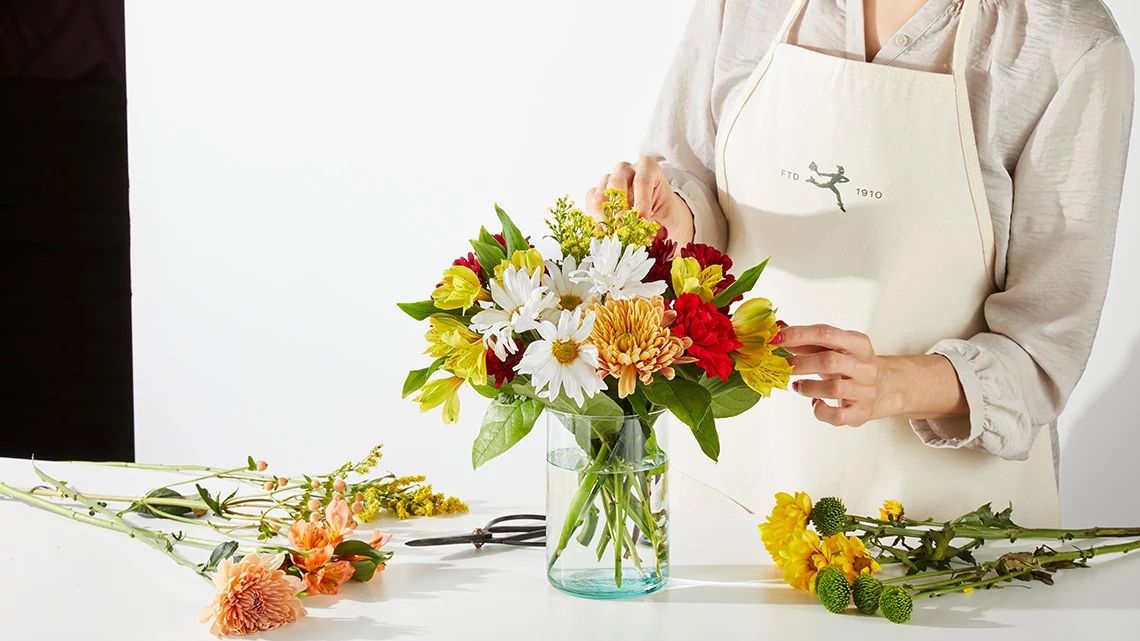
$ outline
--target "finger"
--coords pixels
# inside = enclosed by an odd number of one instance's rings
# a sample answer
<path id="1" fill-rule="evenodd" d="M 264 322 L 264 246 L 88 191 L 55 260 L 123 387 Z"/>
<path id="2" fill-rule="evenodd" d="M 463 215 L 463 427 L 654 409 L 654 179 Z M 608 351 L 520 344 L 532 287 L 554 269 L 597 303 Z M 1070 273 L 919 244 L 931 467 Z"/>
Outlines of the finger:
<path id="1" fill-rule="evenodd" d="M 793 373 L 797 375 L 835 375 L 848 377 L 861 380 L 869 377 L 871 373 L 871 365 L 852 355 L 830 350 L 825 350 L 817 353 L 807 354 L 795 354 L 787 359 L 793 368 Z"/>
<path id="2" fill-rule="evenodd" d="M 635 172 L 632 165 L 623 162 L 618 164 L 610 175 L 606 185 L 607 188 L 612 188 L 621 190 L 626 196 L 627 202 L 633 198 L 631 193 Z M 604 193 L 602 198 L 605 198 Z"/>
<path id="3" fill-rule="evenodd" d="M 794 391 L 806 397 L 836 400 L 847 400 L 852 401 L 869 400 L 873 398 L 873 389 L 869 386 L 850 379 L 835 378 L 822 380 L 810 379 L 797 380 L 791 385 Z"/>
<path id="4" fill-rule="evenodd" d="M 859 427 L 865 423 L 865 412 L 860 403 L 844 403 L 838 406 L 833 406 L 820 399 L 813 399 L 813 408 L 816 418 L 823 422 L 836 426 L 848 426 Z"/>
<path id="5" fill-rule="evenodd" d="M 855 331 L 844 330 L 825 324 L 790 326 L 780 331 L 782 338 L 779 345 L 790 351 L 795 347 L 810 346 L 818 346 L 856 355 L 870 356 L 874 354 L 870 339 L 865 334 Z"/>
<path id="6" fill-rule="evenodd" d="M 604 200 L 604 191 L 611 175 L 606 173 L 601 179 L 596 187 L 591 188 L 587 193 L 587 213 L 595 220 L 601 222 L 604 218 L 604 214 L 601 207 Z"/>
<path id="7" fill-rule="evenodd" d="M 655 208 L 656 203 L 655 190 L 662 181 L 662 173 L 660 167 L 656 161 L 649 157 L 642 157 L 634 167 L 635 172 L 633 177 L 632 186 L 633 198 L 631 202 L 631 207 L 637 207 L 644 217 L 652 219 L 658 214 L 659 210 Z"/>

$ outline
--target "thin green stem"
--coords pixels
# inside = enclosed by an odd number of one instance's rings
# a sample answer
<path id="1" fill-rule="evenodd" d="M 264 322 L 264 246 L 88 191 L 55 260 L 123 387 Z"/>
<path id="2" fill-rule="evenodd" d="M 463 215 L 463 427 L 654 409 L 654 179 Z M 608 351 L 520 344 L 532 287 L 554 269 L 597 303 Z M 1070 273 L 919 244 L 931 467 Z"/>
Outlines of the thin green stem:
<path id="1" fill-rule="evenodd" d="M 953 574 L 961 574 L 974 571 L 980 566 L 964 566 L 964 567 L 942 570 L 924 572 L 885 579 L 880 581 L 885 585 L 900 583 L 905 584 L 917 579 L 922 579 Z"/>

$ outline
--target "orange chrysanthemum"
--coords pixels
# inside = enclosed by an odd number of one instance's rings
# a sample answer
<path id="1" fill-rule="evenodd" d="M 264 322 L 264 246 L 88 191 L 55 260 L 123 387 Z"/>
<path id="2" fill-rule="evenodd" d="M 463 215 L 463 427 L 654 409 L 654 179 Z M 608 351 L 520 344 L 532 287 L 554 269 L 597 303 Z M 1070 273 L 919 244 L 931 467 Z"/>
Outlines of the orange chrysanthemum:
<path id="1" fill-rule="evenodd" d="M 593 307 L 596 314 L 591 341 L 598 349 L 599 374 L 608 374 L 618 379 L 618 394 L 623 398 L 633 393 L 638 379 L 648 384 L 656 372 L 668 379 L 674 378 L 673 365 L 692 362 L 694 358 L 682 356 L 691 343 L 690 339 L 673 336 L 667 329 L 676 317 L 676 313 L 665 308 L 663 299 L 658 295 L 652 298 L 610 299 L 603 303 L 595 303 Z"/>
<path id="2" fill-rule="evenodd" d="M 213 621 L 210 632 L 217 636 L 241 636 L 273 629 L 295 622 L 307 613 L 296 595 L 303 589 L 303 582 L 279 569 L 284 561 L 284 554 L 269 556 L 250 554 L 237 563 L 225 558 L 219 565 L 213 579 L 219 593 L 212 603 L 201 612 L 200 622 Z"/>

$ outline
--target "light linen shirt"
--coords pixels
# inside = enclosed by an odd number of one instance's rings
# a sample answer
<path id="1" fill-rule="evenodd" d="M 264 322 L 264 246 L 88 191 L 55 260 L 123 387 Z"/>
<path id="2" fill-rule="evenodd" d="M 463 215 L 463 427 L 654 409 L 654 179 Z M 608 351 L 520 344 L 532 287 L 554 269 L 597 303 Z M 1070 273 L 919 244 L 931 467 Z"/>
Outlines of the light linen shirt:
<path id="1" fill-rule="evenodd" d="M 970 434 L 952 434 L 935 420 L 911 421 L 916 433 L 928 446 L 977 448 L 1008 459 L 1025 459 L 1043 426 L 1051 436 L 1057 457 L 1056 420 L 1087 363 L 1107 288 L 1132 118 L 1134 74 L 1130 55 L 1108 10 L 1097 0 L 983 0 L 971 44 L 967 74 L 968 93 L 995 237 L 997 291 L 987 298 L 984 309 L 989 330 L 965 340 L 947 339 L 932 346 L 930 352 L 944 355 L 954 366 L 970 408 Z M 774 39 L 793 0 L 698 0 L 655 112 L 642 154 L 659 158 L 672 185 L 693 211 L 697 240 L 723 248 L 730 233 L 716 197 L 714 154 L 716 132 L 741 88 Z M 947 74 L 962 0 L 930 0 L 884 45 L 871 62 Z M 809 0 L 802 21 L 789 37 L 792 44 L 864 61 L 863 0 Z"/>

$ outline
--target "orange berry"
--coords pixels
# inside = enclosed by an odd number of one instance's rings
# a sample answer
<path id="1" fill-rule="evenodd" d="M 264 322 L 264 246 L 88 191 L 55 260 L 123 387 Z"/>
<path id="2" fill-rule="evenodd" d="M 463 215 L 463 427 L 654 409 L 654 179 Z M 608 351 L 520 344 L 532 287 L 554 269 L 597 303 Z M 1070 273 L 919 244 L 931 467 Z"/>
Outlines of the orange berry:
<path id="1" fill-rule="evenodd" d="M 285 477 L 278 477 L 277 482 L 278 486 L 283 487 L 287 485 L 289 480 Z"/>
<path id="2" fill-rule="evenodd" d="M 276 486 L 276 484 L 272 481 L 266 481 L 263 486 L 265 490 L 273 490 Z"/>
<path id="3" fill-rule="evenodd" d="M 256 467 L 257 471 L 262 472 L 266 470 L 268 466 L 267 462 L 263 460 L 256 461 Z"/>
<path id="4" fill-rule="evenodd" d="M 319 500 L 314 498 L 309 501 L 308 506 L 311 512 L 317 513 L 321 508 L 321 504 Z"/>
<path id="5" fill-rule="evenodd" d="M 345 492 L 347 485 L 343 479 L 337 479 L 334 483 L 334 489 L 340 492 Z"/>

